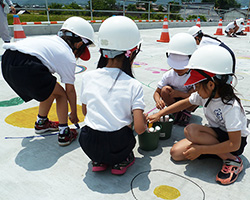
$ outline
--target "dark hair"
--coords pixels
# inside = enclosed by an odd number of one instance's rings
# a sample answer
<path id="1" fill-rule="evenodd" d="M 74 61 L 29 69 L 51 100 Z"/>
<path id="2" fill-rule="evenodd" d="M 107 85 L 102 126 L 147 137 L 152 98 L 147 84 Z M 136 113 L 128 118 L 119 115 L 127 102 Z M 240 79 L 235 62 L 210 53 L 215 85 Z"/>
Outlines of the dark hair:
<path id="1" fill-rule="evenodd" d="M 60 37 L 68 44 L 74 53 L 77 58 L 81 56 L 85 49 L 87 45 L 83 42 L 83 46 L 82 44 L 81 47 L 77 49 L 78 48 L 75 48 L 74 44 L 82 41 L 81 37 L 80 37 L 69 31 L 65 30 L 61 30 L 62 34 Z M 68 36 L 68 35 L 64 33 L 69 32 L 73 35 L 72 36 Z M 92 43 L 91 41 L 90 43 Z"/>
<path id="2" fill-rule="evenodd" d="M 228 76 L 230 75 L 223 75 L 221 79 L 216 78 L 216 76 L 212 78 L 214 79 L 207 79 L 203 81 L 200 82 L 201 85 L 204 90 L 207 90 L 207 83 L 211 80 L 216 84 L 216 89 L 223 103 L 228 105 L 232 105 L 233 104 L 229 103 L 230 101 L 235 99 L 241 106 L 242 107 L 240 99 L 235 93 L 236 89 L 230 84 L 227 84 Z"/>
<path id="3" fill-rule="evenodd" d="M 123 63 L 122 66 L 121 70 L 131 77 L 134 78 L 132 71 L 132 66 L 130 57 L 131 58 L 132 58 L 134 51 L 132 54 L 128 59 L 125 55 L 125 52 L 121 54 L 116 56 L 115 58 L 121 59 Z M 108 58 L 105 58 L 102 54 L 102 52 L 100 58 L 98 62 L 97 68 L 102 68 L 106 66 L 108 62 Z"/>

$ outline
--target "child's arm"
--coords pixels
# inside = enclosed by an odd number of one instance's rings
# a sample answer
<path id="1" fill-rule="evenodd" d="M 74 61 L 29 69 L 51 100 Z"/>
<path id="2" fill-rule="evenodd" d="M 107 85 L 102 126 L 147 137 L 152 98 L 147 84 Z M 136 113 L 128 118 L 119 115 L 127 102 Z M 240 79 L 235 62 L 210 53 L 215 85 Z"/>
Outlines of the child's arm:
<path id="1" fill-rule="evenodd" d="M 159 109 L 161 109 L 165 107 L 165 102 L 162 100 L 161 95 L 161 89 L 159 88 L 157 88 L 154 93 L 153 97 L 156 103 L 156 107 Z"/>
<path id="2" fill-rule="evenodd" d="M 134 111 L 133 109 L 133 115 L 134 125 L 134 129 L 136 133 L 140 135 L 141 133 L 142 135 L 143 131 L 144 133 L 147 127 L 146 122 L 146 117 L 143 113 L 143 110 L 139 109 L 135 109 Z"/>
<path id="3" fill-rule="evenodd" d="M 76 97 L 76 93 L 74 85 L 70 84 L 65 84 L 66 89 L 66 93 L 70 106 L 71 110 L 70 117 L 70 121 L 75 124 L 79 122 L 79 120 L 77 116 L 77 110 Z"/>
<path id="4" fill-rule="evenodd" d="M 155 122 L 159 120 L 161 116 L 165 116 L 165 115 L 178 112 L 187 108 L 193 105 L 189 102 L 189 98 L 187 98 L 182 100 L 181 100 L 161 110 L 157 113 L 147 117 L 147 121 L 148 119 L 150 124 L 151 123 Z"/>
<path id="5" fill-rule="evenodd" d="M 192 87 L 188 92 L 184 92 L 172 89 L 172 92 L 170 94 L 172 98 L 176 98 L 180 97 L 183 98 L 187 98 L 194 92 L 195 92 L 194 88 Z"/>
<path id="6" fill-rule="evenodd" d="M 218 154 L 216 155 L 228 153 L 236 151 L 240 148 L 241 142 L 241 131 L 236 131 L 234 132 L 228 132 L 229 138 L 230 139 L 226 141 L 221 143 L 210 145 L 200 145 L 192 144 L 188 147 L 187 151 L 183 153 L 187 159 L 193 160 L 202 154 Z"/>
<path id="7" fill-rule="evenodd" d="M 85 117 L 87 113 L 87 109 L 86 104 L 82 104 L 82 112 Z"/>

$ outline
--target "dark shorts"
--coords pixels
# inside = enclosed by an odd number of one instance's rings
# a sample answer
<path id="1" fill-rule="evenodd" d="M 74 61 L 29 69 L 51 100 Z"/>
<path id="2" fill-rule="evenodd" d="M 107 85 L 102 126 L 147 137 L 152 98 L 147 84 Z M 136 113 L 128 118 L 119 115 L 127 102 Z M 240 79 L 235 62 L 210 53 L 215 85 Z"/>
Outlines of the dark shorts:
<path id="1" fill-rule="evenodd" d="M 4 78 L 11 88 L 26 102 L 30 101 L 30 100 L 34 99 L 40 102 L 46 100 L 50 96 L 54 89 L 56 84 L 56 78 L 49 71 L 47 67 L 43 65 L 39 59 L 33 56 L 16 51 L 6 50 L 2 58 L 2 73 Z"/>
<path id="2" fill-rule="evenodd" d="M 212 128 L 217 134 L 218 138 L 217 138 L 220 143 L 224 142 L 225 141 L 229 140 L 228 132 L 226 132 L 222 130 L 219 128 L 213 128 L 212 126 Z M 241 137 L 241 144 L 240 148 L 236 151 L 235 152 L 231 152 L 232 154 L 238 156 L 236 155 L 240 155 L 242 154 L 247 143 L 247 137 Z"/>
<path id="3" fill-rule="evenodd" d="M 79 141 L 81 147 L 88 157 L 93 161 L 105 164 L 112 165 L 119 163 L 125 160 L 129 155 L 135 146 L 136 142 L 132 129 L 126 126 L 121 129 L 117 131 L 111 132 L 106 132 L 94 130 L 88 126 L 84 126 L 81 130 Z"/>
<path id="4" fill-rule="evenodd" d="M 229 140 L 229 138 L 228 133 L 224 131 L 219 128 L 215 128 L 211 127 L 217 134 L 218 138 L 217 138 L 220 143 L 221 143 L 225 141 Z M 236 151 L 234 152 L 232 152 L 230 153 L 236 156 L 241 155 L 243 153 L 244 149 L 247 144 L 247 137 L 241 137 L 241 144 L 240 148 Z M 204 154 L 200 156 L 199 155 L 198 159 L 211 158 L 215 158 L 220 159 L 217 155 L 211 154 Z"/>

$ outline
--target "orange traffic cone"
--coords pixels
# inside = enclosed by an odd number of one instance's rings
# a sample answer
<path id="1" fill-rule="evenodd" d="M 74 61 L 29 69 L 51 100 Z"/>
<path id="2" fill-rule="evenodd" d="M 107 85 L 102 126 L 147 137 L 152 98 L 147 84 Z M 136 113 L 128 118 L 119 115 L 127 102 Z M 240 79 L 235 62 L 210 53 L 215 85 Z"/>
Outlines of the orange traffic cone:
<path id="1" fill-rule="evenodd" d="M 246 32 L 250 32 L 250 20 L 249 18 L 246 26 L 245 31 Z"/>
<path id="2" fill-rule="evenodd" d="M 157 42 L 163 42 L 168 43 L 170 40 L 168 28 L 168 20 L 166 15 L 164 18 L 163 27 L 161 35 L 160 40 L 157 40 Z"/>
<path id="3" fill-rule="evenodd" d="M 201 27 L 200 22 L 200 18 L 199 16 L 196 23 L 196 27 L 197 26 L 200 28 Z"/>
<path id="4" fill-rule="evenodd" d="M 13 22 L 14 26 L 14 41 L 20 40 L 26 38 L 26 36 L 23 29 L 18 15 L 14 15 L 13 18 L 14 16 L 14 24 Z"/>
<path id="5" fill-rule="evenodd" d="M 222 18 L 220 18 L 217 30 L 215 34 L 213 35 L 224 35 L 222 32 Z"/>

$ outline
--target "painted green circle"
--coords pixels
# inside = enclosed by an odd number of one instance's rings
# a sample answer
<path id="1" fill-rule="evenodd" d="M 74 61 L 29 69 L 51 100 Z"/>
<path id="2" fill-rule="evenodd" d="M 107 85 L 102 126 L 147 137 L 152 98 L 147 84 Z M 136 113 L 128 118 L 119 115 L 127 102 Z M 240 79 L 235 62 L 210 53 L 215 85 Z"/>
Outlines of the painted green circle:
<path id="1" fill-rule="evenodd" d="M 14 97 L 16 98 L 13 98 L 9 100 L 4 101 L 0 101 L 0 107 L 7 107 L 19 105 L 25 102 L 19 97 Z"/>

